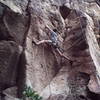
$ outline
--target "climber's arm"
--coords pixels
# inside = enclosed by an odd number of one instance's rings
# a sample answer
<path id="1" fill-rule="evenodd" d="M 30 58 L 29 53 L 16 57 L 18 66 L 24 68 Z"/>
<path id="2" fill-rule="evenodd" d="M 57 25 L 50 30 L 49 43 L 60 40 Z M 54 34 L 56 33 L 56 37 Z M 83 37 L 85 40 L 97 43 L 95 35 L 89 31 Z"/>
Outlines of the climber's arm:
<path id="1" fill-rule="evenodd" d="M 36 42 L 37 41 L 33 41 L 31 42 L 37 45 L 39 45 L 45 43 L 52 43 L 52 41 L 50 40 L 43 40 Z"/>
<path id="2" fill-rule="evenodd" d="M 49 26 L 46 26 L 47 29 L 51 32 L 52 32 L 52 28 L 51 30 Z"/>

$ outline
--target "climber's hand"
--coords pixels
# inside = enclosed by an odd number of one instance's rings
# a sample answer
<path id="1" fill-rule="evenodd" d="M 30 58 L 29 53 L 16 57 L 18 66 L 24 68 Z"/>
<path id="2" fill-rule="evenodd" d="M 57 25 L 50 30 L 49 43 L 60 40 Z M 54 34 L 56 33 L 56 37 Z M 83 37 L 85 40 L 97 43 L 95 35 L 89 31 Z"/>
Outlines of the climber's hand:
<path id="1" fill-rule="evenodd" d="M 49 26 L 46 25 L 45 28 L 46 28 L 50 31 L 52 31 Z"/>
<path id="2" fill-rule="evenodd" d="M 31 42 L 36 45 L 36 42 L 34 41 Z"/>

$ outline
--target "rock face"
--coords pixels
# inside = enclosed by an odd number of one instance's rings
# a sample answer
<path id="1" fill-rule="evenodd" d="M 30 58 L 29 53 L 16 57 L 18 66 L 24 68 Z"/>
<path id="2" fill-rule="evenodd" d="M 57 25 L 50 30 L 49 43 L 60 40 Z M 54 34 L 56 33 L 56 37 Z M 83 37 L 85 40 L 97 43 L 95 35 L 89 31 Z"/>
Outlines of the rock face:
<path id="1" fill-rule="evenodd" d="M 20 99 L 16 98 L 17 94 L 17 87 L 9 87 L 11 88 L 8 88 L 2 92 L 4 93 L 2 94 L 7 95 L 3 98 L 6 100 L 18 100 Z"/>
<path id="2" fill-rule="evenodd" d="M 100 98 L 99 93 L 100 95 L 100 72 L 99 68 L 100 64 L 100 56 L 99 39 L 100 38 L 96 39 L 100 32 L 99 21 L 100 23 L 100 8 L 97 2 L 93 0 L 47 0 L 49 1 L 41 0 L 25 0 L 21 1 L 17 0 L 0 0 L 0 80 L 0 90 L 1 100 L 5 99 L 6 100 L 14 100 L 12 93 L 9 97 L 2 91 L 13 86 L 15 86 L 18 88 L 16 96 L 21 97 L 25 85 L 32 87 L 36 91 L 42 96 L 44 100 L 99 100 Z M 70 61 L 59 55 L 57 51 L 52 45 L 48 43 L 44 43 L 37 46 L 33 41 L 38 41 L 51 39 L 49 38 L 50 33 L 46 26 L 49 26 L 52 30 L 56 28 L 59 33 L 59 45 L 63 50 L 64 55 L 74 61 Z"/>
<path id="3" fill-rule="evenodd" d="M 0 44 L 0 80 L 1 78 L 0 83 L 0 90 L 4 89 L 8 87 L 16 84 L 17 70 L 17 66 L 20 54 L 21 54 L 21 49 L 15 42 L 11 41 L 1 41 Z"/>

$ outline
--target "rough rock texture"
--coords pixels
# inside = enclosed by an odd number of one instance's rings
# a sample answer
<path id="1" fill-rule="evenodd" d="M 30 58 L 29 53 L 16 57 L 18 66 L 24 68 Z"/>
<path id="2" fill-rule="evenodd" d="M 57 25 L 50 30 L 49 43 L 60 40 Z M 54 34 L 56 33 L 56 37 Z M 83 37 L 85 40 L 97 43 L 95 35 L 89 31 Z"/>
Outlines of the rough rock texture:
<path id="1" fill-rule="evenodd" d="M 11 88 L 7 88 L 7 89 L 3 91 L 4 96 L 5 94 L 4 98 L 1 99 L 6 100 L 18 100 L 20 99 L 16 98 L 17 94 L 17 87 L 9 87 Z"/>
<path id="2" fill-rule="evenodd" d="M 98 0 L 95 3 L 95 0 L 28 0 L 0 0 L 0 80 L 0 90 L 1 100 L 5 99 L 6 100 L 14 100 L 12 93 L 8 97 L 6 93 L 5 95 L 2 91 L 13 86 L 15 86 L 18 88 L 16 97 L 17 96 L 21 97 L 23 89 L 25 84 L 32 87 L 35 90 L 42 96 L 44 100 L 99 100 L 100 98 L 99 94 L 100 94 L 100 54 L 100 50 L 99 46 L 100 38 L 98 38 L 100 34 L 100 9 Z M 64 58 L 59 55 L 55 49 L 51 45 L 47 43 L 39 45 L 34 44 L 32 41 L 38 41 L 46 39 L 49 39 L 48 30 L 44 27 L 47 25 L 52 29 L 57 28 L 58 32 L 60 33 L 59 38 L 59 46 L 64 49 L 64 55 L 75 61 L 71 62 Z"/>
<path id="3" fill-rule="evenodd" d="M 10 96 L 16 97 L 17 93 L 17 87 L 11 87 L 6 89 L 3 91 L 3 95 L 4 94 L 7 96 L 11 95 Z"/>
<path id="4" fill-rule="evenodd" d="M 17 70 L 17 66 L 20 54 L 21 54 L 21 49 L 15 42 L 11 41 L 0 41 L 0 80 L 1 78 L 0 83 L 0 90 L 7 88 L 7 87 L 12 86 L 16 84 Z"/>

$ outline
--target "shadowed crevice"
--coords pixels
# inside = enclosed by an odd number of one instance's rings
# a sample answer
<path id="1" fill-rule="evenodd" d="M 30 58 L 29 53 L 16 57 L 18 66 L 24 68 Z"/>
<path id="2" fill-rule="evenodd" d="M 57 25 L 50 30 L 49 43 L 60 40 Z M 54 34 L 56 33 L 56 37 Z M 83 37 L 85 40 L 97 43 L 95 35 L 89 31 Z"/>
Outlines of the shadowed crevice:
<path id="1" fill-rule="evenodd" d="M 67 6 L 63 5 L 59 7 L 59 8 L 61 15 L 63 17 L 64 21 L 70 13 L 71 9 L 70 10 Z"/>
<path id="2" fill-rule="evenodd" d="M 18 72 L 17 76 L 18 74 L 17 79 L 18 92 L 18 96 L 21 97 L 22 97 L 22 93 L 25 87 L 26 77 L 26 64 L 25 53 L 23 51 L 22 54 L 20 56 L 18 67 Z"/>

